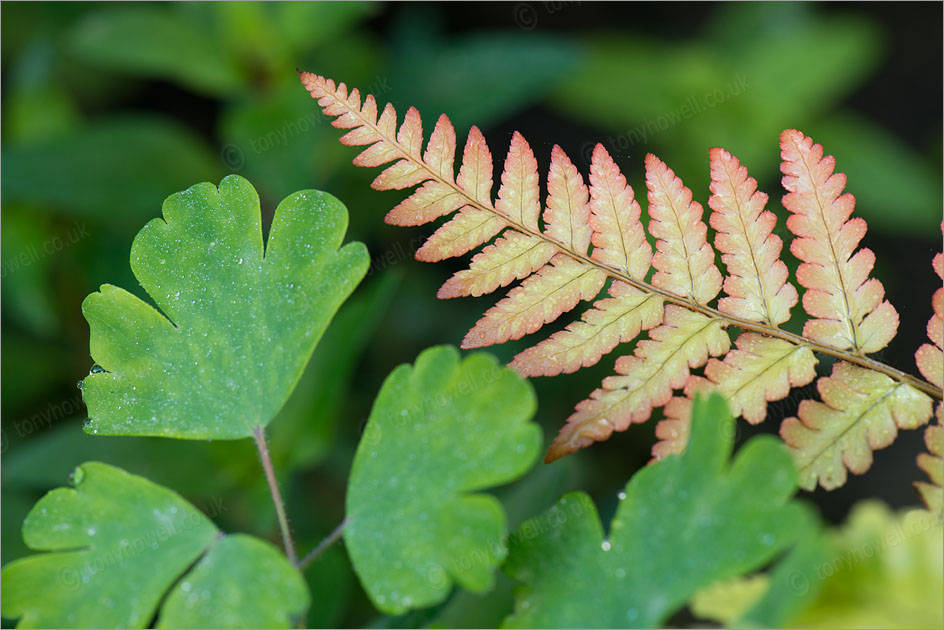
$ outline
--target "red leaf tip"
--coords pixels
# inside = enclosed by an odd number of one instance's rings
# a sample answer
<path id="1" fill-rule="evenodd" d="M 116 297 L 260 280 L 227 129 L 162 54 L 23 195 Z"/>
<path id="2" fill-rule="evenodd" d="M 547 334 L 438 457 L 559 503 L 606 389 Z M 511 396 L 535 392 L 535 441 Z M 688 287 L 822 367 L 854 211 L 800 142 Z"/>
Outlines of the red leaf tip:
<path id="1" fill-rule="evenodd" d="M 709 156 L 710 160 L 721 160 L 726 161 L 731 159 L 731 154 L 725 149 L 721 147 L 713 147 L 709 149 Z"/>
<path id="2" fill-rule="evenodd" d="M 647 170 L 655 168 L 660 165 L 665 166 L 664 162 L 652 153 L 647 153 L 645 159 L 645 166 Z"/>
<path id="3" fill-rule="evenodd" d="M 591 158 L 592 163 L 600 162 L 607 163 L 611 163 L 613 162 L 612 158 L 602 143 L 597 143 L 594 147 Z"/>

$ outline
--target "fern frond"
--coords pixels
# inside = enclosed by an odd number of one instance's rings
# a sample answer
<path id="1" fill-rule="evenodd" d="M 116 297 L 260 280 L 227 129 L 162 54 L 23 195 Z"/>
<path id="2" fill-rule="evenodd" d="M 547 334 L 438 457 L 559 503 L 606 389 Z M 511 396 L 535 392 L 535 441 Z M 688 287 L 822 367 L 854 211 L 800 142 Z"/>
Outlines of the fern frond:
<path id="1" fill-rule="evenodd" d="M 398 129 L 395 109 L 388 103 L 379 115 L 375 100 L 314 74 L 300 73 L 301 81 L 337 126 L 346 130 L 342 143 L 367 147 L 354 161 L 358 166 L 388 166 L 371 184 L 378 189 L 420 187 L 386 215 L 390 224 L 419 225 L 449 216 L 417 252 L 418 260 L 436 261 L 485 247 L 439 289 L 439 297 L 480 296 L 519 281 L 465 336 L 463 347 L 477 347 L 516 339 L 536 331 L 584 301 L 592 302 L 577 321 L 517 354 L 511 365 L 525 376 L 554 375 L 592 365 L 617 346 L 649 330 L 649 339 L 637 342 L 633 355 L 618 359 L 614 375 L 577 407 L 548 453 L 548 461 L 647 419 L 654 408 L 666 405 L 666 418 L 657 428 L 656 457 L 685 445 L 688 399 L 672 393 L 717 388 L 728 396 L 734 409 L 752 423 L 766 416 L 766 403 L 813 379 L 817 352 L 840 359 L 832 377 L 819 381 L 824 403 L 804 402 L 798 419 L 784 425 L 794 444 L 836 443 L 856 472 L 869 460 L 848 440 L 860 435 L 874 449 L 891 433 L 867 427 L 870 414 L 897 419 L 899 428 L 925 423 L 927 395 L 941 399 L 941 386 L 922 381 L 867 356 L 884 347 L 894 335 L 899 321 L 878 280 L 868 278 L 875 258 L 867 248 L 856 251 L 866 224 L 850 217 L 854 198 L 842 192 L 846 177 L 833 173 L 834 160 L 802 133 L 790 130 L 780 137 L 789 230 L 797 236 L 790 248 L 802 261 L 798 281 L 806 289 L 802 305 L 811 318 L 802 336 L 780 329 L 799 297 L 780 258 L 783 243 L 773 232 L 776 217 L 765 209 L 767 198 L 737 159 L 722 149 L 711 150 L 711 221 L 728 278 L 718 271 L 701 206 L 667 164 L 650 154 L 646 159 L 649 232 L 656 240 L 655 252 L 649 247 L 634 192 L 602 144 L 593 150 L 588 183 L 559 146 L 552 148 L 546 200 L 542 211 L 537 162 L 528 142 L 515 131 L 505 160 L 497 199 L 492 202 L 493 158 L 479 129 L 471 129 L 455 179 L 455 132 L 445 115 L 440 117 L 424 150 L 420 115 L 411 107 Z M 822 472 L 825 455 L 810 457 L 809 468 L 830 485 L 846 475 L 836 470 Z M 874 409 L 861 406 L 879 390 L 886 392 Z M 733 351 L 726 328 L 732 326 L 741 330 Z M 691 376 L 690 370 L 704 366 L 704 376 Z M 855 395 L 833 396 L 843 386 Z"/>
<path id="2" fill-rule="evenodd" d="M 527 277 L 548 263 L 558 250 L 552 243 L 536 237 L 509 230 L 499 239 L 473 258 L 469 269 L 458 272 L 439 289 L 438 298 L 450 298 L 470 295 L 477 296 L 489 293 L 514 281 Z M 540 211 L 537 162 L 529 146 L 520 133 L 514 132 L 506 160 L 495 209 L 500 214 L 507 216 L 513 222 L 538 232 L 538 219 Z M 477 200 L 486 207 L 490 206 L 490 190 L 482 190 Z M 481 155 L 489 154 L 483 138 Z M 490 173 L 492 168 L 490 162 L 487 167 Z M 460 208 L 460 203 L 453 210 Z"/>
<path id="3" fill-rule="evenodd" d="M 432 262 L 464 254 L 488 241 L 507 225 L 493 214 L 475 209 L 469 206 L 463 206 L 458 216 L 438 229 L 416 253 L 417 259 Z M 456 184 L 471 200 L 490 199 L 492 184 L 492 156 L 481 133 L 476 127 L 472 127 L 465 146 L 462 164 Z M 451 183 L 454 173 L 455 134 L 451 124 L 443 114 L 435 127 L 424 156 L 424 161 L 442 182 Z"/>
<path id="4" fill-rule="evenodd" d="M 917 365 L 922 375 L 932 384 L 941 387 L 944 380 L 944 338 L 944 303 L 944 289 L 939 288 L 932 297 L 932 307 L 934 313 L 927 325 L 928 336 L 933 344 L 923 344 L 917 351 L 915 356 Z M 938 253 L 933 260 L 933 267 L 939 278 L 944 279 L 944 269 L 942 269 L 942 254 Z"/>
<path id="5" fill-rule="evenodd" d="M 799 238 L 792 241 L 791 252 L 803 262 L 797 272 L 798 281 L 807 289 L 803 297 L 803 307 L 812 318 L 804 326 L 803 336 L 840 349 L 850 349 L 859 354 L 875 352 L 885 347 L 898 331 L 898 313 L 888 301 L 883 301 L 884 289 L 880 281 L 868 277 L 874 265 L 875 255 L 867 248 L 855 250 L 867 230 L 865 221 L 858 217 L 850 218 L 856 200 L 850 193 L 842 194 L 846 181 L 844 173 L 834 173 L 835 159 L 823 154 L 823 147 L 796 130 L 786 130 L 781 135 L 783 186 L 789 193 L 783 197 L 783 205 L 792 213 L 787 222 L 788 229 Z"/>
<path id="6" fill-rule="evenodd" d="M 624 282 L 615 279 L 609 290 L 610 298 L 598 300 L 592 308 L 584 312 L 582 319 L 516 356 L 510 365 L 525 376 L 549 376 L 572 372 L 596 363 L 619 343 L 633 340 L 642 332 L 662 322 L 663 302 L 659 295 L 639 290 Z M 640 220 L 641 210 L 632 189 L 604 147 L 598 143 L 592 154 L 590 180 L 589 225 L 593 247 L 592 259 L 622 271 L 632 278 L 644 280 L 653 255 Z M 582 191 L 582 179 L 571 178 L 575 190 Z"/>
<path id="7" fill-rule="evenodd" d="M 484 137 L 478 128 L 473 126 L 470 130 L 463 154 L 462 163 L 457 180 L 457 184 L 462 190 L 467 191 L 474 200 L 480 203 L 487 204 L 491 203 L 493 159 Z M 443 178 L 451 177 L 453 170 L 453 156 L 455 149 L 454 140 L 450 150 L 447 146 L 443 148 Z M 443 113 L 441 120 L 448 120 Z M 447 150 L 452 151 L 446 159 Z"/>
<path id="8" fill-rule="evenodd" d="M 456 134 L 451 122 L 446 115 L 441 114 L 429 139 L 427 148 L 423 155 L 423 160 L 437 176 L 445 181 L 451 182 L 455 176 L 454 167 L 454 162 L 456 146 Z M 468 151 L 475 135 L 478 130 L 473 127 L 470 132 L 466 149 Z M 422 144 L 422 134 L 417 125 L 419 136 L 417 140 L 420 145 Z M 465 188 L 471 193 L 475 188 Z M 492 166 L 489 162 L 489 173 Z"/>
<path id="9" fill-rule="evenodd" d="M 944 518 L 944 462 L 944 451 L 942 425 L 944 421 L 944 404 L 938 402 L 936 409 L 937 425 L 929 426 L 925 431 L 924 438 L 928 452 L 919 454 L 917 458 L 917 465 L 928 476 L 930 483 L 922 481 L 914 484 L 917 491 L 928 509 L 940 518 Z M 932 296 L 933 315 L 927 324 L 927 332 L 932 344 L 923 344 L 916 353 L 916 363 L 923 376 L 930 382 L 940 387 L 944 370 L 944 356 L 942 338 L 942 326 L 944 326 L 944 289 L 938 288 Z M 944 280 L 944 260 L 941 253 L 937 253 L 932 261 L 932 265 L 938 277 Z"/>
<path id="10" fill-rule="evenodd" d="M 926 423 L 931 416 L 933 403 L 928 396 L 906 384 L 897 382 L 880 373 L 862 369 L 844 362 L 836 362 L 831 376 L 820 379 L 816 385 L 823 402 L 806 400 L 800 403 L 798 417 L 786 418 L 781 427 L 781 436 L 794 451 L 800 475 L 800 486 L 810 491 L 819 483 L 824 489 L 833 489 L 846 483 L 846 469 L 860 475 L 872 465 L 872 451 L 886 447 L 894 441 L 898 429 L 916 428 Z"/>

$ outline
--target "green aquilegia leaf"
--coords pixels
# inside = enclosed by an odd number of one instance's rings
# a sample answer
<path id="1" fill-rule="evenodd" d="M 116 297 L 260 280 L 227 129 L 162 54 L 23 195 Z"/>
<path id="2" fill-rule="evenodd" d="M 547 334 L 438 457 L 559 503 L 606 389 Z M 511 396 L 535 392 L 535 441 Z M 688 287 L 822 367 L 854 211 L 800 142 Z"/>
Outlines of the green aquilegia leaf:
<path id="1" fill-rule="evenodd" d="M 506 517 L 497 498 L 476 491 L 515 480 L 532 466 L 541 448 L 540 428 L 529 421 L 536 408 L 534 391 L 518 374 L 500 366 L 489 354 L 473 354 L 460 361 L 458 352 L 452 347 L 435 347 L 421 353 L 414 366 L 401 365 L 387 378 L 374 405 L 355 457 L 348 487 L 344 540 L 356 571 L 373 603 L 383 612 L 394 614 L 435 604 L 446 597 L 454 582 L 475 592 L 490 589 L 494 580 L 494 570 L 505 558 Z"/>
<path id="2" fill-rule="evenodd" d="M 203 513 L 172 491 L 114 467 L 90 461 L 76 469 L 72 479 L 75 487 L 52 490 L 35 505 L 24 522 L 23 535 L 28 547 L 44 553 L 17 560 L 5 566 L 0 579 L 4 617 L 19 618 L 18 627 L 148 627 L 166 593 L 176 584 L 160 611 L 160 625 L 232 627 L 247 624 L 258 627 L 290 627 L 308 606 L 308 594 L 303 578 L 273 545 L 244 536 L 225 537 Z M 199 611 L 194 611 L 194 597 L 199 597 Z"/>
<path id="3" fill-rule="evenodd" d="M 216 544 L 190 573 L 174 587 L 162 608 L 157 628 L 269 628 L 294 626 L 310 601 L 305 582 L 280 551 L 271 544 L 244 534 L 237 534 L 225 538 Z"/>
<path id="4" fill-rule="evenodd" d="M 789 500 L 796 488 L 796 473 L 788 453 L 775 437 L 754 437 L 729 464 L 733 438 L 733 419 L 718 394 L 697 399 L 693 407 L 692 434 L 686 452 L 652 464 L 632 476 L 606 536 L 591 499 L 582 492 L 569 493 L 544 514 L 526 522 L 511 536 L 505 572 L 524 584 L 518 591 L 515 612 L 504 621 L 507 627 L 658 627 L 702 586 L 761 567 L 794 540 L 806 515 L 800 504 Z"/>
<path id="5" fill-rule="evenodd" d="M 265 426 L 285 403 L 332 316 L 364 276 L 370 260 L 362 243 L 352 243 L 340 248 L 348 224 L 345 206 L 328 194 L 311 190 L 296 193 L 279 203 L 265 249 L 263 243 L 259 198 L 247 180 L 232 174 L 216 186 L 201 183 L 165 200 L 162 219 L 151 220 L 136 236 L 131 253 L 132 270 L 160 311 L 117 286 L 105 285 L 86 299 L 82 310 L 89 323 L 91 356 L 105 371 L 91 374 L 83 381 L 83 396 L 89 412 L 88 432 L 109 435 L 151 435 L 195 439 L 235 439 L 250 436 L 256 428 Z"/>

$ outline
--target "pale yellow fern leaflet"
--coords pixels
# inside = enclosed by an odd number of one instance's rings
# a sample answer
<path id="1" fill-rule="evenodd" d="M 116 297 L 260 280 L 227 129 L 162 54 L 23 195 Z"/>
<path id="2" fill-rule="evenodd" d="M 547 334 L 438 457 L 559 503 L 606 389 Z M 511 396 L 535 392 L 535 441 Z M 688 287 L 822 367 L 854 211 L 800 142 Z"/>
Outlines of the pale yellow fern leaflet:
<path id="1" fill-rule="evenodd" d="M 596 363 L 619 343 L 634 340 L 642 330 L 646 330 L 660 323 L 663 317 L 663 302 L 660 296 L 640 291 L 625 283 L 614 280 L 608 291 L 610 297 L 598 300 L 591 309 L 586 310 L 579 321 L 575 322 L 538 344 L 518 354 L 509 365 L 524 376 L 551 376 L 563 373 L 569 373 Z"/>
<path id="2" fill-rule="evenodd" d="M 781 426 L 781 437 L 794 449 L 800 475 L 799 485 L 811 491 L 818 483 L 828 490 L 845 484 L 847 470 L 860 475 L 872 465 L 872 451 L 893 443 L 899 428 L 912 429 L 925 424 L 932 414 L 930 398 L 906 384 L 897 382 L 878 372 L 863 369 L 844 362 L 836 362 L 831 376 L 820 379 L 817 385 L 822 402 L 806 400 L 799 404 L 798 418 L 787 418 Z"/>
<path id="3" fill-rule="evenodd" d="M 602 387 L 594 391 L 589 399 L 580 402 L 550 448 L 545 460 L 550 461 L 600 440 L 606 440 L 615 430 L 623 430 L 631 424 L 647 421 L 653 408 L 665 405 L 671 398 L 673 389 L 682 387 L 690 375 L 689 368 L 704 365 L 710 355 L 723 355 L 729 350 L 730 340 L 723 328 L 723 319 L 714 318 L 674 305 L 669 305 L 665 308 L 663 325 L 651 330 L 649 339 L 638 342 L 633 356 L 620 357 L 615 364 L 618 375 L 605 378 Z"/>
<path id="4" fill-rule="evenodd" d="M 939 518 L 944 518 L 944 467 L 944 431 L 942 431 L 942 417 L 944 408 L 939 404 L 936 411 L 937 423 L 926 428 L 924 438 L 928 452 L 919 454 L 917 458 L 918 467 L 928 476 L 930 483 L 923 481 L 915 482 L 915 487 L 928 509 L 938 515 Z"/>
<path id="5" fill-rule="evenodd" d="M 687 397 L 674 397 L 663 407 L 664 418 L 656 424 L 655 433 L 658 440 L 652 447 L 653 462 L 659 460 L 670 455 L 682 453 L 688 441 L 690 426 L 691 410 L 694 399 Z"/>
<path id="6" fill-rule="evenodd" d="M 715 243 L 729 274 L 724 281 L 724 289 L 728 296 L 719 300 L 718 309 L 744 319 L 778 325 L 790 319 L 790 309 L 796 304 L 798 297 L 796 289 L 787 281 L 788 269 L 780 257 L 783 241 L 773 233 L 777 217 L 765 209 L 767 195 L 757 190 L 757 182 L 737 159 L 724 149 L 714 148 L 710 150 L 711 190 L 709 205 L 713 211 L 709 222 L 717 232 Z"/>
<path id="7" fill-rule="evenodd" d="M 471 295 L 478 296 L 490 293 L 517 280 L 527 277 L 545 265 L 558 250 L 550 243 L 515 231 L 508 231 L 473 257 L 469 268 L 459 271 L 439 289 L 437 296 L 444 299 Z"/>
<path id="8" fill-rule="evenodd" d="M 692 375 L 683 387 L 686 398 L 676 397 L 665 407 L 665 418 L 656 425 L 656 435 L 661 439 L 652 448 L 654 459 L 660 459 L 669 454 L 682 452 L 687 439 L 690 404 L 696 393 L 717 390 L 724 395 L 733 414 L 739 415 L 752 424 L 760 423 L 767 416 L 767 402 L 785 398 L 793 388 L 811 382 L 816 376 L 815 370 L 816 358 L 808 347 L 748 332 L 740 335 L 736 342 L 737 348 L 729 351 L 724 360 L 710 359 L 705 368 L 705 377 Z"/>
<path id="9" fill-rule="evenodd" d="M 692 201 L 692 193 L 664 163 L 650 153 L 646 158 L 646 167 L 650 221 L 649 232 L 657 238 L 657 251 L 651 262 L 657 271 L 652 280 L 653 285 L 677 295 L 690 297 L 697 304 L 707 304 L 718 294 L 722 285 L 722 277 L 714 263 L 714 252 L 706 240 L 707 227 L 702 220 L 703 210 L 699 203 Z"/>
<path id="10" fill-rule="evenodd" d="M 466 335 L 461 344 L 463 348 L 473 348 L 501 343 L 534 332 L 576 306 L 578 301 L 592 299 L 597 295 L 605 282 L 606 276 L 602 271 L 582 264 L 562 254 L 556 254 L 549 263 L 523 281 L 521 285 L 511 290 L 507 296 L 486 312 L 482 318 Z"/>
<path id="11" fill-rule="evenodd" d="M 748 421 L 759 422 L 766 414 L 766 402 L 784 397 L 791 388 L 813 380 L 816 352 L 831 355 L 876 378 L 880 377 L 931 406 L 926 393 L 941 399 L 940 387 L 923 382 L 864 355 L 886 345 L 898 322 L 877 281 L 867 279 L 873 260 L 867 249 L 855 252 L 865 224 L 850 217 L 852 196 L 841 194 L 845 177 L 832 174 L 832 159 L 799 132 L 786 132 L 782 137 L 791 231 L 801 237 L 791 247 L 803 261 L 804 308 L 814 317 L 804 337 L 780 329 L 798 298 L 780 258 L 782 243 L 773 233 L 775 217 L 764 209 L 766 198 L 738 160 L 720 148 L 711 151 L 713 228 L 729 275 L 725 280 L 716 266 L 701 206 L 669 167 L 653 155 L 645 158 L 651 235 L 657 239 L 655 254 L 648 245 L 634 192 L 601 144 L 592 154 L 589 185 L 560 147 L 554 147 L 547 179 L 547 198 L 542 211 L 536 158 L 521 134 L 513 134 L 494 205 L 492 156 L 479 129 L 471 128 L 455 180 L 455 132 L 445 116 L 439 118 L 424 152 L 420 118 L 411 107 L 398 129 L 394 108 L 388 104 L 379 114 L 375 99 L 313 74 L 301 73 L 302 82 L 338 127 L 350 130 L 341 142 L 368 147 L 354 160 L 356 165 L 388 167 L 371 184 L 377 189 L 420 187 L 386 216 L 389 223 L 415 226 L 452 215 L 416 253 L 419 260 L 437 261 L 485 246 L 466 269 L 457 273 L 440 288 L 439 297 L 479 296 L 519 281 L 465 336 L 465 348 L 499 343 L 533 333 L 583 301 L 593 301 L 578 320 L 516 356 L 511 365 L 525 375 L 554 375 L 592 365 L 615 347 L 649 329 L 649 339 L 637 343 L 633 355 L 618 359 L 615 374 L 576 409 L 548 453 L 549 461 L 649 417 L 653 408 L 668 404 L 666 423 L 656 430 L 669 446 L 686 432 L 682 415 L 689 402 L 671 396 L 676 389 L 720 388 Z M 902 426 L 924 424 L 923 405 L 913 404 L 914 417 L 901 422 Z M 734 325 L 743 331 L 733 352 L 725 328 Z M 704 378 L 689 371 L 704 366 Z M 726 294 L 712 306 L 723 286 Z"/>
<path id="12" fill-rule="evenodd" d="M 590 175 L 590 215 L 589 224 L 592 229 L 593 258 L 602 263 L 623 271 L 631 277 L 643 282 L 650 267 L 652 253 L 640 221 L 641 208 L 636 200 L 632 187 L 627 184 L 625 178 L 603 146 L 598 144 L 592 153 Z"/>
<path id="13" fill-rule="evenodd" d="M 859 354 L 880 351 L 892 340 L 898 328 L 898 314 L 888 301 L 884 301 L 884 288 L 877 279 L 869 278 L 876 257 L 868 248 L 855 250 L 867 230 L 865 220 L 851 217 L 855 201 L 851 193 L 842 194 L 846 181 L 844 173 L 834 173 L 835 159 L 823 154 L 823 147 L 796 130 L 786 130 L 781 135 L 783 186 L 789 193 L 783 197 L 783 205 L 792 213 L 787 222 L 789 230 L 798 237 L 791 242 L 791 252 L 803 262 L 797 270 L 797 279 L 807 290 L 803 297 L 803 307 L 812 318 L 804 325 L 804 336 L 836 348 L 850 349 Z"/>
<path id="14" fill-rule="evenodd" d="M 932 297 L 933 314 L 927 325 L 927 334 L 933 344 L 924 344 L 916 351 L 916 363 L 921 373 L 929 382 L 941 387 L 944 380 L 944 343 L 944 289 L 938 288 Z M 942 254 L 938 253 L 933 260 L 933 267 L 939 278 L 944 279 L 944 269 L 942 269 Z"/>
<path id="15" fill-rule="evenodd" d="M 780 339 L 764 337 L 755 333 L 748 332 L 741 335 L 736 342 L 737 349 L 728 353 L 723 361 L 713 359 L 706 365 L 705 376 L 726 397 L 733 412 L 744 417 L 750 424 L 757 424 L 763 421 L 767 414 L 767 401 L 775 401 L 786 397 L 792 388 L 811 383 L 815 377 L 816 358 L 808 347 L 791 344 Z"/>

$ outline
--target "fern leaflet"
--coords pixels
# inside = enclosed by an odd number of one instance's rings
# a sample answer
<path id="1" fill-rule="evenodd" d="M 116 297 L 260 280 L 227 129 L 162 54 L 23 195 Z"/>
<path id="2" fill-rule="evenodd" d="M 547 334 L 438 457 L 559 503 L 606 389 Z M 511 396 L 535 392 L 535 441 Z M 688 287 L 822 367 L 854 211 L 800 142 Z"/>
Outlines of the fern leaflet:
<path id="1" fill-rule="evenodd" d="M 939 288 L 932 297 L 933 315 L 927 325 L 927 332 L 932 344 L 924 344 L 916 351 L 916 363 L 923 376 L 930 382 L 941 388 L 944 378 L 944 352 L 942 348 L 944 344 L 944 289 Z M 933 261 L 933 267 L 939 278 L 944 279 L 944 269 L 942 269 L 942 254 L 938 252 Z"/>

